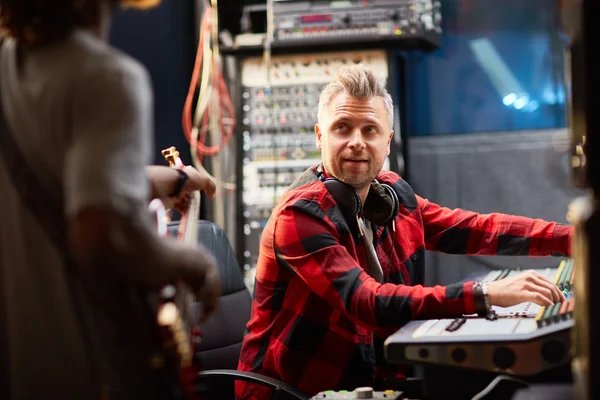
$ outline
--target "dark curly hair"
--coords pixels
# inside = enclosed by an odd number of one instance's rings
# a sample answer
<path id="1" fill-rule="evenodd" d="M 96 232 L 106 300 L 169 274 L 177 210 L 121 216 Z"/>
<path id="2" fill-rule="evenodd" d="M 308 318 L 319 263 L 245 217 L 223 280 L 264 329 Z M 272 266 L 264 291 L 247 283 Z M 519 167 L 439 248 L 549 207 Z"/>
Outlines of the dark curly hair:
<path id="1" fill-rule="evenodd" d="M 160 3 L 160 0 L 0 0 L 0 28 L 3 35 L 16 38 L 20 43 L 31 45 L 38 45 L 64 39 L 74 28 L 93 26 L 99 22 L 101 7 L 106 5 L 111 6 L 122 5 L 120 6 L 142 9 L 150 8 Z"/>

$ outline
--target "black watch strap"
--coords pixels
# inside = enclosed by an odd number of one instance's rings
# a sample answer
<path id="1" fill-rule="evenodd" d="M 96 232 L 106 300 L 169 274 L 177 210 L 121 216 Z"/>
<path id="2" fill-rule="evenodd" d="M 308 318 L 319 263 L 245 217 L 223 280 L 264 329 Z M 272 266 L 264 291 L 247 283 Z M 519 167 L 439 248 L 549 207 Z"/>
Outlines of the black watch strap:
<path id="1" fill-rule="evenodd" d="M 487 282 L 475 281 L 473 288 L 473 292 L 475 304 L 475 311 L 480 317 L 484 317 L 489 320 L 494 320 L 498 318 L 497 314 L 491 307 L 487 291 Z"/>
<path id="2" fill-rule="evenodd" d="M 173 191 L 169 196 L 170 197 L 175 197 L 179 195 L 180 194 L 188 179 L 189 178 L 186 172 L 181 169 L 174 169 L 178 172 L 179 176 Z"/>
<path id="3" fill-rule="evenodd" d="M 475 281 L 473 286 L 473 290 L 475 310 L 477 314 L 482 317 L 486 316 L 488 312 L 486 305 L 485 299 L 482 286 L 480 281 Z"/>

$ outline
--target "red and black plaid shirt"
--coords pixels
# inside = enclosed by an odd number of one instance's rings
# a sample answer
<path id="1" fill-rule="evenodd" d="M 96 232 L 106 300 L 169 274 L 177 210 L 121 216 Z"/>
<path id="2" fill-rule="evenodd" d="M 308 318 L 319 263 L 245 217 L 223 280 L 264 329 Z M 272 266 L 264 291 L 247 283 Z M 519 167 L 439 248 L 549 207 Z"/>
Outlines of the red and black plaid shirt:
<path id="1" fill-rule="evenodd" d="M 382 171 L 376 179 L 393 187 L 400 200 L 400 209 L 393 226 L 374 226 L 374 245 L 387 283 L 378 283 L 365 272 L 366 256 L 363 242 L 345 220 L 334 200 L 311 168 L 283 196 L 263 231 L 257 268 L 252 313 L 248 326 L 249 332 L 244 339 L 238 368 L 279 379 L 311 395 L 324 390 L 340 390 L 372 385 L 375 378 L 376 364 L 374 336 L 387 336 L 412 319 L 449 317 L 475 313 L 472 282 L 432 287 L 423 287 L 425 249 L 455 254 L 490 255 L 569 256 L 572 228 L 551 222 L 500 214 L 479 214 L 459 209 L 447 209 L 415 195 L 410 186 L 395 173 Z M 237 381 L 236 394 L 243 399 L 267 399 L 270 392 L 264 387 Z"/>

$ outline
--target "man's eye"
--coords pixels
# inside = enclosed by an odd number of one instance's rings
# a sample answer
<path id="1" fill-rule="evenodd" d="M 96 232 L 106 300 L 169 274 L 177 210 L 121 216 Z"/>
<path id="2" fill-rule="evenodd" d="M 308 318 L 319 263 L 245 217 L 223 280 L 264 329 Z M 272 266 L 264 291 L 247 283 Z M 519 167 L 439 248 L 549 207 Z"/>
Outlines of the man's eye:
<path id="1" fill-rule="evenodd" d="M 343 124 L 338 124 L 335 129 L 338 130 L 345 130 L 345 125 Z"/>
<path id="2" fill-rule="evenodd" d="M 368 133 L 377 133 L 377 129 L 375 127 L 371 126 L 369 127 L 367 127 L 366 130 Z"/>

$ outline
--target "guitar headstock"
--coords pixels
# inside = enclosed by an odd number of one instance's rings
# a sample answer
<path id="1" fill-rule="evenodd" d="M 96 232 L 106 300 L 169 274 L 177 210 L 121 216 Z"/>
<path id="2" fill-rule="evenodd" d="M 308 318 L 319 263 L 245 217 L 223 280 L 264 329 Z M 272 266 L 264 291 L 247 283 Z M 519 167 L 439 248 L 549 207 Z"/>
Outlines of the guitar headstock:
<path id="1" fill-rule="evenodd" d="M 170 147 L 161 151 L 161 153 L 163 156 L 167 161 L 171 167 L 178 167 L 182 166 L 182 162 L 180 158 L 179 157 L 180 154 L 173 145 Z"/>

